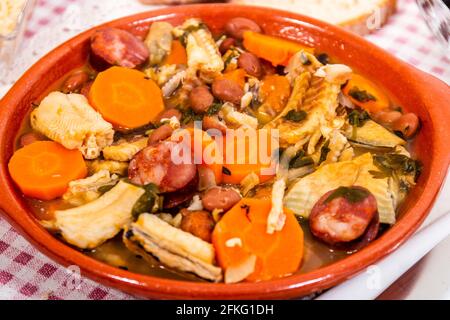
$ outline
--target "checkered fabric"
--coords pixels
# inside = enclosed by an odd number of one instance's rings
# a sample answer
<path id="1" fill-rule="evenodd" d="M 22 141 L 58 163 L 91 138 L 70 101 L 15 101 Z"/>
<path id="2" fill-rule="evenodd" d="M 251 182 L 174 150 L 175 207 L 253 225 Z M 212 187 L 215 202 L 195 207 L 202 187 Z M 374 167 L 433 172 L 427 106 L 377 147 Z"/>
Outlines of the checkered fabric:
<path id="1" fill-rule="evenodd" d="M 76 268 L 67 269 L 57 264 L 41 254 L 16 232 L 4 219 L 0 218 L 0 299 L 132 299 L 133 297 L 121 292 L 94 282 L 78 274 Z M 411 64 L 450 83 L 450 60 L 434 40 L 423 21 L 415 4 L 414 0 L 399 0 L 398 13 L 390 19 L 389 24 L 367 38 Z M 63 13 L 67 5 L 78 0 L 39 0 L 28 27 L 26 38 L 30 40 L 42 29 Z M 123 12 L 124 16 L 129 12 Z"/>

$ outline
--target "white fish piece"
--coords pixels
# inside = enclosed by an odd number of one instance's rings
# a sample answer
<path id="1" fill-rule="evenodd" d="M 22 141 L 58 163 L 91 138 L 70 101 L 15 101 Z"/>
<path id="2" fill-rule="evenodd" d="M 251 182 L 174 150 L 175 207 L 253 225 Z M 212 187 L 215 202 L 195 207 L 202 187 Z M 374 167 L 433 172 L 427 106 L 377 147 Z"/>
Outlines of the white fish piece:
<path id="1" fill-rule="evenodd" d="M 349 124 L 344 128 L 344 133 L 349 140 L 357 142 L 363 144 L 375 147 L 384 147 L 393 148 L 397 146 L 402 146 L 406 145 L 406 141 L 402 139 L 381 125 L 372 120 L 368 120 L 360 127 L 354 127 Z"/>
<path id="2" fill-rule="evenodd" d="M 131 251 L 138 252 L 148 259 L 148 255 L 154 256 L 158 258 L 160 262 L 176 270 L 187 272 L 191 272 L 202 278 L 217 282 L 222 280 L 222 269 L 214 265 L 215 255 L 214 247 L 209 243 L 186 232 L 172 226 L 154 215 L 145 213 L 140 215 L 137 221 L 124 231 L 124 242 Z"/>
<path id="3" fill-rule="evenodd" d="M 104 120 L 101 115 L 90 106 L 87 99 L 83 95 L 77 94 L 66 94 L 59 92 L 51 92 L 30 115 L 31 126 L 35 130 L 43 134 L 49 138 L 61 144 L 68 149 L 76 149 L 80 150 L 86 159 L 94 159 L 98 157 L 103 149 L 112 144 L 113 140 L 114 132 L 112 125 Z"/>
<path id="4" fill-rule="evenodd" d="M 392 177 L 380 178 L 375 178 L 372 173 L 380 171 L 373 163 L 373 158 L 371 153 L 366 153 L 352 160 L 328 164 L 321 167 L 311 174 L 301 179 L 290 187 L 284 199 L 284 205 L 298 215 L 308 218 L 313 207 L 321 197 L 327 192 L 342 186 L 350 187 L 354 185 L 364 187 L 370 191 L 376 198 L 380 217 L 380 222 L 390 224 L 395 223 L 396 198 L 395 189 L 390 185 Z"/>
<path id="5" fill-rule="evenodd" d="M 267 233 L 272 234 L 276 231 L 280 231 L 284 226 L 286 218 L 283 207 L 283 200 L 284 194 L 286 187 L 286 180 L 283 178 L 276 180 L 272 188 L 272 198 L 271 196 L 272 206 L 268 216 L 267 225 Z"/>
<path id="6" fill-rule="evenodd" d="M 55 211 L 54 227 L 60 231 L 63 237 L 67 242 L 82 249 L 92 249 L 112 238 L 126 225 L 131 222 L 133 206 L 144 193 L 144 189 L 122 181 L 120 181 L 116 186 L 97 199 L 82 206 L 65 210 L 59 210 Z"/>
<path id="7" fill-rule="evenodd" d="M 102 194 L 97 190 L 102 187 L 111 185 L 112 187 L 118 180 L 118 176 L 114 174 L 112 176 L 108 170 L 102 170 L 86 178 L 72 181 L 69 183 L 69 187 L 62 197 L 65 201 L 75 206 L 79 206 L 87 203 L 99 198 Z"/>
<path id="8" fill-rule="evenodd" d="M 158 21 L 152 23 L 148 34 L 144 42 L 149 50 L 149 60 L 151 65 L 160 64 L 163 60 L 171 51 L 172 42 L 173 38 L 172 33 L 173 27 L 170 23 L 162 21 Z"/>
<path id="9" fill-rule="evenodd" d="M 351 68 L 346 65 L 340 64 L 327 64 L 329 65 L 322 66 L 315 72 L 315 76 L 325 78 L 329 82 L 334 84 L 341 85 L 345 84 L 349 80 L 350 80 L 353 72 Z"/>
<path id="10" fill-rule="evenodd" d="M 164 97 L 168 98 L 169 97 L 181 86 L 184 80 L 187 76 L 187 70 L 183 70 L 178 72 L 165 83 L 161 89 Z"/>
<path id="11" fill-rule="evenodd" d="M 230 283 L 237 283 L 242 281 L 245 279 L 255 271 L 256 263 L 257 259 L 256 255 L 250 255 L 247 259 L 243 260 L 240 264 L 233 266 L 228 267 L 225 271 L 225 283 L 229 284 Z"/>
<path id="12" fill-rule="evenodd" d="M 90 161 L 86 161 L 86 162 L 88 169 L 89 174 L 92 175 L 103 170 L 106 170 L 110 172 L 110 174 L 115 174 L 121 176 L 127 176 L 128 174 L 128 163 L 126 162 L 117 161 L 109 160 L 101 160 L 95 159 L 97 160 Z"/>
<path id="13" fill-rule="evenodd" d="M 148 139 L 147 137 L 143 137 L 135 141 L 130 142 L 123 140 L 116 143 L 103 149 L 103 156 L 106 160 L 121 161 L 130 161 L 139 151 L 143 149 L 147 146 Z"/>
<path id="14" fill-rule="evenodd" d="M 287 76 L 288 80 L 293 84 L 296 78 L 301 74 L 305 72 L 312 73 L 317 72 L 315 71 L 323 65 L 317 59 L 314 55 L 302 50 L 293 55 L 285 69 Z"/>
<path id="15" fill-rule="evenodd" d="M 224 120 L 228 123 L 234 125 L 236 125 L 243 128 L 248 128 L 257 129 L 258 125 L 258 119 L 247 114 L 236 111 L 236 110 L 231 104 L 227 103 L 225 103 L 222 108 L 221 111 L 223 112 L 224 116 Z"/>
<path id="16" fill-rule="evenodd" d="M 181 27 L 175 28 L 174 33 L 178 37 L 182 36 L 186 38 L 186 47 L 188 63 L 188 68 L 195 71 L 199 71 L 205 74 L 219 74 L 224 68 L 224 63 L 220 53 L 218 47 L 206 25 L 199 19 L 192 18 L 185 21 Z"/>

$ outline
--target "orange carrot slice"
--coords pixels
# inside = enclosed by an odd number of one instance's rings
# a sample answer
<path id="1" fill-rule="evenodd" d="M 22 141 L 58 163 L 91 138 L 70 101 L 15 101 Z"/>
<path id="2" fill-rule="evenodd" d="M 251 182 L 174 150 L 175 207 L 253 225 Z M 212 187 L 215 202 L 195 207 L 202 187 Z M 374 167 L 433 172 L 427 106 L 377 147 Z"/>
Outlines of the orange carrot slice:
<path id="1" fill-rule="evenodd" d="M 89 99 L 93 107 L 97 109 L 107 121 L 111 122 L 116 128 L 125 129 L 130 129 L 139 127 L 147 124 L 153 120 L 164 108 L 161 90 L 154 81 L 145 77 L 145 74 L 139 71 L 127 68 L 114 66 L 103 72 L 99 73 L 92 86 L 89 93 Z"/>
<path id="2" fill-rule="evenodd" d="M 185 47 L 183 46 L 179 40 L 176 40 L 172 42 L 171 51 L 169 55 L 166 58 L 163 64 L 169 65 L 172 64 L 187 64 L 187 55 Z"/>
<path id="3" fill-rule="evenodd" d="M 214 173 L 216 184 L 220 184 L 222 181 L 222 174 L 223 162 L 222 151 L 213 138 L 206 132 L 202 130 L 191 127 L 183 129 L 179 134 L 181 139 L 177 139 L 176 135 L 175 139 L 179 141 L 184 141 L 184 134 L 188 134 L 190 138 L 191 152 L 193 152 L 193 156 L 197 159 L 198 166 L 208 168 Z"/>
<path id="4" fill-rule="evenodd" d="M 389 99 L 379 87 L 375 84 L 362 76 L 357 74 L 353 74 L 351 79 L 346 85 L 343 90 L 343 93 L 356 105 L 370 112 L 374 113 L 388 108 L 390 103 L 389 104 Z"/>
<path id="5" fill-rule="evenodd" d="M 285 76 L 275 75 L 268 75 L 263 79 L 260 91 L 261 99 L 263 103 L 268 105 L 276 111 L 280 113 L 288 100 L 291 92 L 291 88 L 289 80 Z"/>
<path id="6" fill-rule="evenodd" d="M 267 219 L 271 206 L 271 201 L 267 199 L 244 198 L 222 217 L 215 227 L 212 236 L 212 241 L 216 251 L 216 255 L 219 265 L 225 269 L 241 264 L 252 255 L 257 256 L 255 271 L 246 278 L 247 281 L 257 281 L 268 280 L 285 276 L 294 273 L 300 266 L 304 249 L 304 240 L 303 231 L 292 212 L 285 210 L 286 220 L 283 230 L 270 234 L 266 233 Z M 230 246 L 226 244 L 231 239 L 240 239 L 241 245 Z"/>
<path id="7" fill-rule="evenodd" d="M 39 141 L 26 146 L 16 151 L 10 160 L 8 167 L 11 177 L 25 195 L 42 200 L 52 200 L 64 194 L 68 187 L 70 181 L 84 178 L 87 174 L 87 168 L 81 152 L 77 150 L 68 150 L 58 143 L 50 141 Z"/>
<path id="8" fill-rule="evenodd" d="M 224 141 L 224 157 L 223 182 L 230 184 L 240 184 L 245 177 L 253 172 L 259 177 L 261 183 L 269 180 L 274 176 L 275 172 L 274 168 L 275 162 L 269 160 L 272 156 L 277 146 L 275 146 L 271 136 L 269 130 L 256 130 L 248 129 L 248 135 L 238 133 L 240 130 L 235 131 L 234 137 L 227 137 Z M 265 149 L 259 150 L 261 148 Z"/>
<path id="9" fill-rule="evenodd" d="M 232 71 L 229 71 L 223 74 L 223 77 L 227 79 L 231 80 L 241 86 L 241 88 L 244 88 L 246 81 L 247 74 L 245 70 L 240 68 Z"/>
<path id="10" fill-rule="evenodd" d="M 286 66 L 293 55 L 302 50 L 312 53 L 314 53 L 314 49 L 289 40 L 284 39 L 250 31 L 246 31 L 243 36 L 244 38 L 243 42 L 245 49 L 259 57 L 271 62 L 274 66 L 281 65 Z"/>

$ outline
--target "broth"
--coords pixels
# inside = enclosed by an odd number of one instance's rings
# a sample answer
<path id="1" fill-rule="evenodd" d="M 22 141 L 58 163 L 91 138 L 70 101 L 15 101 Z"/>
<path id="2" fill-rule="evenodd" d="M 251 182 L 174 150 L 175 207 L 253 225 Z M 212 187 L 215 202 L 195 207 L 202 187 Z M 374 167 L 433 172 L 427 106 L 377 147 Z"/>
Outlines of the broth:
<path id="1" fill-rule="evenodd" d="M 114 267 L 145 275 L 178 280 L 193 281 L 206 281 L 190 273 L 183 273 L 167 268 L 155 259 L 154 263 L 150 264 L 140 256 L 128 250 L 125 246 L 122 240 L 122 232 L 114 238 L 107 241 L 93 250 L 89 251 L 81 251 L 90 257 Z M 308 225 L 308 221 L 299 218 L 299 222 L 302 227 L 304 235 L 304 247 L 305 249 L 301 267 L 296 273 L 306 273 L 331 264 L 345 258 L 354 252 L 333 249 L 328 245 L 316 239 L 312 234 Z M 63 210 L 73 207 L 60 199 L 49 201 L 43 201 L 25 197 L 25 202 L 38 220 L 52 220 L 55 210 Z M 24 134 L 32 131 L 28 114 L 23 123 L 15 144 L 17 150 L 20 146 L 19 141 L 20 136 Z M 49 88 L 47 93 L 60 87 L 64 80 L 64 77 Z M 91 74 L 96 74 L 92 67 L 88 65 L 72 71 L 83 70 L 87 71 Z M 368 151 L 368 149 L 355 147 L 355 156 Z M 411 145 L 407 145 L 408 150 L 411 150 Z M 166 100 L 165 103 L 170 104 L 170 100 Z M 332 62 L 337 63 L 332 58 Z M 379 153 L 384 151 L 376 151 Z"/>

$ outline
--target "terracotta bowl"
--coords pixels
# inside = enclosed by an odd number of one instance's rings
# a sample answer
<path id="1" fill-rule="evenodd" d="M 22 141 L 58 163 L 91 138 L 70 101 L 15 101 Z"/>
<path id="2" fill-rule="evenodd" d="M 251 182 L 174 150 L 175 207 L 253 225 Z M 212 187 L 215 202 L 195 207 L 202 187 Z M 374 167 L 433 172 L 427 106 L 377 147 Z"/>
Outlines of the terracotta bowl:
<path id="1" fill-rule="evenodd" d="M 219 31 L 230 18 L 244 16 L 252 19 L 259 23 L 266 33 L 292 39 L 311 45 L 351 66 L 383 87 L 407 110 L 418 114 L 422 122 L 422 128 L 413 146 L 418 157 L 423 161 L 424 171 L 418 183 L 402 207 L 398 222 L 377 240 L 359 252 L 340 261 L 306 274 L 298 274 L 277 280 L 255 283 L 242 283 L 232 285 L 178 281 L 136 274 L 115 268 L 95 260 L 72 248 L 55 238 L 41 226 L 27 207 L 21 195 L 12 182 L 7 170 L 7 164 L 13 152 L 14 141 L 24 117 L 31 107 L 32 102 L 40 98 L 51 84 L 71 70 L 84 64 L 89 53 L 89 38 L 95 28 L 83 33 L 60 46 L 43 58 L 25 73 L 0 103 L 0 157 L 1 161 L 0 182 L 0 205 L 9 221 L 30 241 L 43 252 L 63 265 L 79 265 L 83 274 L 105 284 L 139 296 L 155 298 L 239 299 L 294 298 L 331 287 L 349 278 L 394 250 L 406 240 L 419 226 L 427 215 L 440 189 L 449 165 L 450 110 L 448 104 L 450 100 L 450 91 L 447 85 L 403 62 L 361 38 L 334 26 L 300 15 L 268 9 L 242 6 L 214 4 L 169 8 L 140 14 L 114 21 L 106 25 L 132 30 L 136 32 L 145 32 L 151 22 L 163 20 L 178 24 L 190 17 L 200 17 L 215 31 Z"/>

